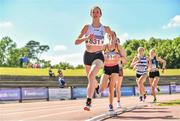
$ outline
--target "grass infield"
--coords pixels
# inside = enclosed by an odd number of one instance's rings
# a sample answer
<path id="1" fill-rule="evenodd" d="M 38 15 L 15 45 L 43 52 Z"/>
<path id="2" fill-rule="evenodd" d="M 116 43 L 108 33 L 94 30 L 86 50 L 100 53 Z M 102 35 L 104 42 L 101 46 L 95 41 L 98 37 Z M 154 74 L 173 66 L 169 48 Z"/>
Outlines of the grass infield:
<path id="1" fill-rule="evenodd" d="M 159 106 L 169 106 L 180 105 L 180 100 L 172 100 L 174 101 L 165 102 L 161 102 L 158 104 L 156 105 Z"/>
<path id="2" fill-rule="evenodd" d="M 16 75 L 27 76 L 48 76 L 48 68 L 41 69 L 33 68 L 16 68 L 4 67 L 0 67 L 0 75 L 14 75 L 18 76 Z M 65 70 L 62 70 L 65 77 L 66 76 L 86 76 L 85 69 L 69 69 Z M 160 71 L 161 75 L 168 76 L 173 76 L 173 75 L 175 76 L 180 75 L 180 69 L 168 69 L 164 71 L 166 72 L 165 73 L 161 73 L 161 69 Z M 125 69 L 123 70 L 124 72 L 124 76 L 133 76 L 135 75 L 135 71 L 131 69 Z M 52 69 L 52 70 L 55 74 L 57 77 L 57 70 L 59 69 Z M 100 76 L 103 72 L 102 68 L 98 74 Z"/>

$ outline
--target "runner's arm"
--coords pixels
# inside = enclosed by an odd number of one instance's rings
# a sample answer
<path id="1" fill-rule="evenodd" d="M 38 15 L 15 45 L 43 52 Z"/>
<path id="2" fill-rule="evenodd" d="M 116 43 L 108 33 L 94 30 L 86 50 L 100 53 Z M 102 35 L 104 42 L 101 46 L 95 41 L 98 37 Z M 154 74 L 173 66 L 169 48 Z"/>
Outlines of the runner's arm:
<path id="1" fill-rule="evenodd" d="M 88 29 L 88 25 L 85 25 L 81 31 L 80 35 L 78 37 L 75 41 L 75 44 L 78 45 L 85 41 L 89 39 L 89 35 L 88 37 L 83 37 L 87 31 Z"/>
<path id="2" fill-rule="evenodd" d="M 126 56 L 126 52 L 124 48 L 120 45 L 118 45 L 118 49 L 120 50 L 120 55 L 121 55 L 120 59 L 124 65 L 125 64 L 128 62 Z"/>
<path id="3" fill-rule="evenodd" d="M 111 38 L 113 34 L 109 26 L 104 26 L 105 32 L 111 36 Z"/>
<path id="4" fill-rule="evenodd" d="M 163 73 L 166 66 L 166 61 L 160 57 L 157 58 L 157 60 L 164 65 L 162 65 L 162 71 Z"/>
<path id="5" fill-rule="evenodd" d="M 138 62 L 139 60 L 138 61 L 137 56 L 135 56 L 130 66 L 134 69 L 134 68 Z"/>
<path id="6" fill-rule="evenodd" d="M 147 63 L 147 67 L 149 71 L 152 69 L 152 64 L 149 57 L 146 57 Z"/>

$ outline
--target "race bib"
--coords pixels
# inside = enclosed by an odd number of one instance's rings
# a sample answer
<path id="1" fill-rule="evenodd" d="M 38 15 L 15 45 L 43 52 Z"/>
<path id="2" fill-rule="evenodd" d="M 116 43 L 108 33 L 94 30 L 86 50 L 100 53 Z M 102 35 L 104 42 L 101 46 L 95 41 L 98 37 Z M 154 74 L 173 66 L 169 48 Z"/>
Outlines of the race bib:
<path id="1" fill-rule="evenodd" d="M 103 46 L 104 42 L 104 36 L 101 36 L 95 35 L 95 38 L 87 41 L 86 42 L 87 45 L 98 46 Z"/>
<path id="2" fill-rule="evenodd" d="M 116 53 L 114 52 L 107 52 L 109 53 L 105 53 L 107 59 L 110 60 L 114 60 L 116 57 Z"/>
<path id="3" fill-rule="evenodd" d="M 103 46 L 104 42 L 103 40 L 93 39 L 95 40 L 90 40 L 85 43 L 88 45 L 99 46 Z"/>
<path id="4" fill-rule="evenodd" d="M 137 66 L 137 70 L 140 71 L 145 72 L 146 71 L 146 67 L 142 66 Z"/>

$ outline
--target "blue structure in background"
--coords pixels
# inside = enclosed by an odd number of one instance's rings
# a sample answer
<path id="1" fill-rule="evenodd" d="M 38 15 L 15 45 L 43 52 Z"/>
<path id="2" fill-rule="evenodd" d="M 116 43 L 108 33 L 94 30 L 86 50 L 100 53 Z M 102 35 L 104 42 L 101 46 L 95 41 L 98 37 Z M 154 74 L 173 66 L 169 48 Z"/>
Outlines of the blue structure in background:
<path id="1" fill-rule="evenodd" d="M 87 96 L 87 89 L 83 87 L 76 87 L 78 88 L 73 88 L 73 92 L 72 90 L 73 94 L 73 98 L 83 98 Z"/>
<path id="2" fill-rule="evenodd" d="M 133 86 L 131 87 L 121 87 L 121 96 L 131 96 L 135 95 L 135 90 Z M 108 88 L 102 92 L 101 96 L 104 97 L 108 97 L 109 93 L 109 88 Z"/>
<path id="3" fill-rule="evenodd" d="M 0 88 L 0 101 L 17 101 L 21 102 L 24 100 L 29 100 L 34 99 L 32 100 L 39 99 L 45 99 L 48 101 L 49 101 L 49 97 L 54 97 L 54 95 L 49 95 L 49 90 L 53 90 L 48 88 L 50 87 L 30 87 L 26 88 L 18 87 L 16 88 Z M 81 98 L 85 98 L 87 94 L 87 89 L 84 87 L 68 87 L 67 89 L 61 90 L 57 88 L 55 88 L 59 98 L 60 98 L 65 95 L 71 95 L 67 98 L 72 99 Z M 180 93 L 180 85 L 162 85 L 164 86 L 159 86 L 161 91 L 160 93 L 163 94 L 169 94 L 176 93 Z M 124 96 L 130 96 L 137 95 L 138 93 L 137 88 L 136 86 L 133 86 L 129 87 L 122 87 L 121 90 L 121 95 Z M 107 89 L 102 93 L 102 97 L 107 97 L 109 93 L 109 90 Z M 150 87 L 147 87 L 145 88 L 149 90 L 148 92 L 150 91 Z M 57 99 L 56 97 L 55 99 Z"/>
<path id="4" fill-rule="evenodd" d="M 20 60 L 20 62 L 26 63 L 30 61 L 29 60 L 27 57 L 21 57 Z"/>
<path id="5" fill-rule="evenodd" d="M 135 93 L 134 87 L 121 87 L 121 95 L 124 96 L 133 96 Z"/>
<path id="6" fill-rule="evenodd" d="M 28 63 L 29 61 L 30 60 L 26 57 L 22 57 L 19 59 L 20 63 L 20 67 L 23 67 L 23 63 Z"/>

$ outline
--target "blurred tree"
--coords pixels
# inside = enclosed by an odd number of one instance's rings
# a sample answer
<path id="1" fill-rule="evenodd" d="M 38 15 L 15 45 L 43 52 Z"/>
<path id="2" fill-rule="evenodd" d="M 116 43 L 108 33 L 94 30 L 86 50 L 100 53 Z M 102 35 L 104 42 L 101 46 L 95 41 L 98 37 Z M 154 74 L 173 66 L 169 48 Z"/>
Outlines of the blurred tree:
<path id="1" fill-rule="evenodd" d="M 7 59 L 9 55 L 10 52 L 14 50 L 13 49 L 17 48 L 16 47 L 16 43 L 14 43 L 12 39 L 9 37 L 3 37 L 0 42 L 0 66 L 8 66 L 7 63 Z"/>

